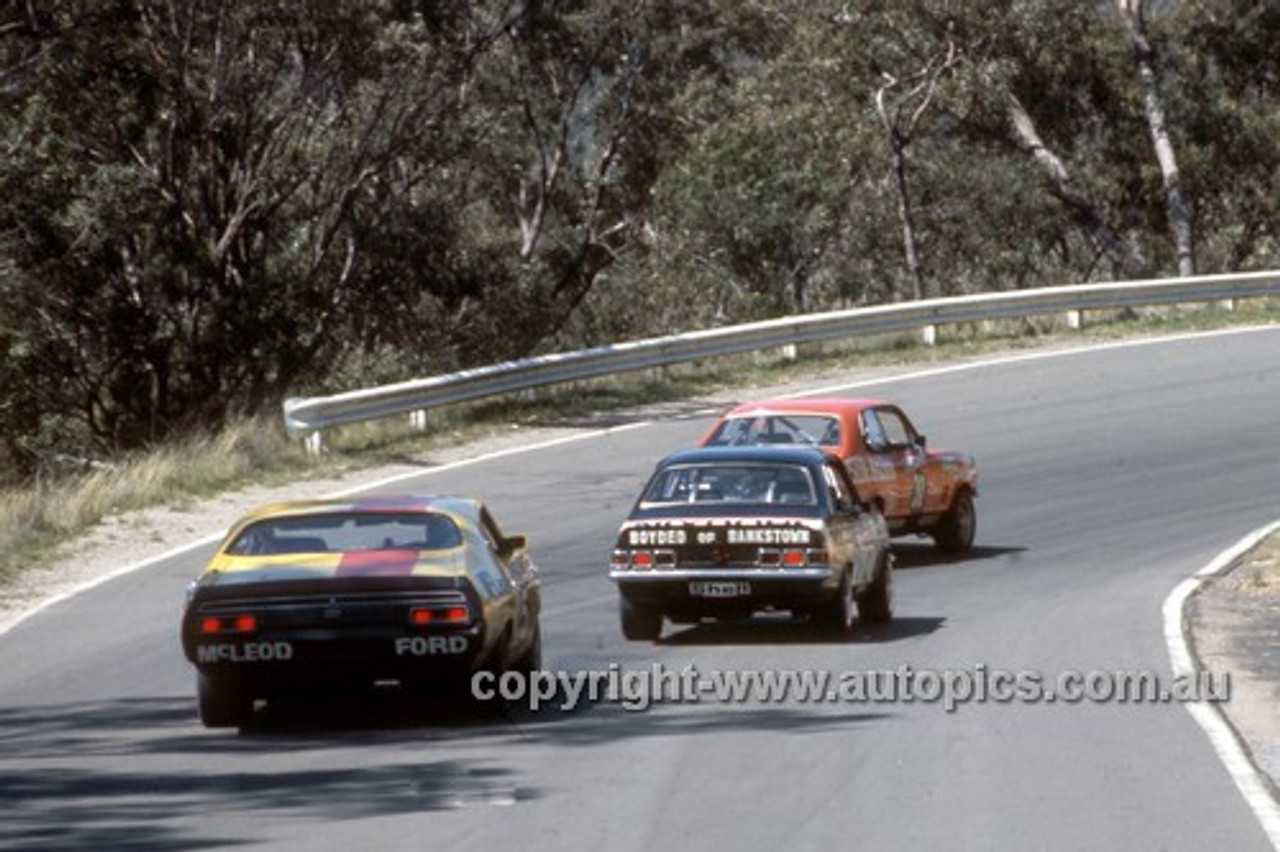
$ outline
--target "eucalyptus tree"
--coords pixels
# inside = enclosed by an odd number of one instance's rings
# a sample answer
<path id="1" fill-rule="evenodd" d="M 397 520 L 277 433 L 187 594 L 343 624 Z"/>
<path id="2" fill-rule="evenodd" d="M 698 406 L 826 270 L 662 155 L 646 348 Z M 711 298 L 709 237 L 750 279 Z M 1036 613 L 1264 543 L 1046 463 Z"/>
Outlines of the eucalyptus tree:
<path id="1" fill-rule="evenodd" d="M 692 144 L 669 164 L 657 183 L 648 244 L 653 267 L 626 270 L 633 275 L 663 276 L 679 282 L 685 297 L 645 307 L 667 327 L 698 327 L 821 309 L 832 305 L 880 299 L 881 294 L 866 285 L 878 265 L 865 242 L 865 232 L 850 226 L 849 218 L 868 221 L 868 211 L 849 204 L 850 188 L 870 179 L 865 156 L 869 133 L 875 133 L 867 80 L 844 65 L 848 56 L 830 50 L 830 40 L 840 37 L 840 26 L 828 4 L 753 3 L 754 27 L 740 31 L 727 85 L 702 88 Z"/>
<path id="2" fill-rule="evenodd" d="M 452 15 L 430 20 L 403 6 L 374 7 L 359 2 L 253 3 L 145 0 L 109 4 L 66 1 L 9 9 L 0 33 L 5 64 L 0 217 L 8 324 L 20 345 L 7 353 L 31 376 L 27 430 L 41 431 L 50 420 L 70 420 L 102 449 L 136 446 L 180 429 L 215 426 L 230 412 L 258 410 L 344 352 L 353 329 L 378 329 L 378 318 L 391 313 L 367 253 L 380 221 L 410 204 L 409 189 L 462 150 L 454 119 L 462 112 L 475 64 L 506 23 L 505 6 L 479 10 L 457 3 Z"/>
<path id="3" fill-rule="evenodd" d="M 635 328 L 627 315 L 641 303 L 673 303 L 667 281 L 625 273 L 656 249 L 651 211 L 656 186 L 684 151 L 697 144 L 706 111 L 741 63 L 751 61 L 751 39 L 759 35 L 753 12 L 729 0 L 562 0 L 528 5 L 484 69 L 482 93 L 492 124 L 474 147 L 472 181 L 464 202 L 470 231 L 496 261 L 485 297 L 491 308 L 474 314 L 477 324 L 466 358 L 513 357 L 544 347 L 617 339 Z M 628 282 L 620 294 L 611 289 L 621 278 Z M 688 290 L 675 297 L 689 302 Z"/>
<path id="4" fill-rule="evenodd" d="M 1159 46 L 1163 84 L 1161 92 L 1168 113 L 1176 115 L 1179 172 L 1195 233 L 1196 267 L 1206 271 L 1274 268 L 1280 255 L 1280 122 L 1280 64 L 1275 61 L 1275 34 L 1280 31 L 1280 5 L 1262 0 L 1200 0 L 1194 3 L 1178 3 L 1149 19 Z"/>
<path id="5" fill-rule="evenodd" d="M 1133 56 L 1143 95 L 1143 109 L 1151 138 L 1154 154 L 1160 170 L 1166 199 L 1168 224 L 1176 249 L 1178 271 L 1180 276 L 1190 276 L 1195 272 L 1192 242 L 1192 227 L 1189 208 L 1184 198 L 1181 177 L 1156 69 L 1157 61 L 1148 26 L 1149 4 L 1146 0 L 1117 0 L 1117 8 L 1132 45 Z"/>

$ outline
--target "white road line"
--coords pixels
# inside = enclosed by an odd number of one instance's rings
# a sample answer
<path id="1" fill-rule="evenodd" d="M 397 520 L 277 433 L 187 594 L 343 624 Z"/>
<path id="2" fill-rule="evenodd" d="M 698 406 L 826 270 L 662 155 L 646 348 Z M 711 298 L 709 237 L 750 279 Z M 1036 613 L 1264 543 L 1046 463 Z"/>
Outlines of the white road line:
<path id="1" fill-rule="evenodd" d="M 916 380 L 970 370 L 1121 348 L 1172 343 L 1228 335 L 1280 330 L 1280 326 L 1265 325 L 1242 327 L 1086 345 L 1070 349 L 1030 352 L 913 371 L 872 379 L 856 381 L 804 392 L 798 396 L 811 396 L 843 390 Z M 405 480 L 427 476 L 508 456 L 545 449 L 651 425 L 653 421 L 641 421 L 636 423 L 590 431 L 526 446 L 512 448 L 441 465 L 430 469 L 406 473 L 335 493 L 332 497 L 346 497 L 389 486 Z M 221 535 L 213 535 L 95 578 L 64 592 L 41 601 L 0 627 L 0 638 L 28 619 L 56 604 L 121 576 L 143 569 L 219 540 Z"/>
<path id="2" fill-rule="evenodd" d="M 985 367 L 1001 366 L 1039 360 L 1088 354 L 1117 349 L 1181 342 L 1230 335 L 1271 331 L 1280 331 L 1280 325 L 1240 326 L 1239 327 L 1131 340 L 1125 340 L 1094 344 L 1067 349 L 1029 352 L 977 361 L 941 366 L 898 375 L 838 384 L 793 394 L 798 397 L 818 396 L 844 390 L 890 384 L 895 382 L 935 377 Z"/>
<path id="3" fill-rule="evenodd" d="M 1251 759 L 1235 730 L 1217 705 L 1209 702 L 1190 702 L 1183 705 L 1205 732 L 1220 759 L 1248 804 L 1255 814 L 1275 849 L 1280 852 L 1280 804 L 1271 791 L 1269 781 Z M 1164 632 L 1175 677 L 1194 677 L 1198 669 L 1186 635 L 1185 602 L 1208 578 L 1226 572 L 1238 558 L 1280 527 L 1280 520 L 1252 532 L 1216 557 L 1213 561 L 1176 587 L 1163 604 Z"/>
<path id="4" fill-rule="evenodd" d="M 639 422 L 593 430 L 529 445 L 510 448 L 440 465 L 429 469 L 401 474 L 371 483 L 365 483 L 353 488 L 329 496 L 333 498 L 346 497 L 389 486 L 405 480 L 423 477 L 508 456 L 531 452 L 641 428 L 651 425 L 652 421 Z"/>
<path id="5" fill-rule="evenodd" d="M 61 602 L 119 577 L 144 569 L 218 541 L 222 538 L 223 533 L 217 533 L 197 540 L 133 564 L 129 564 L 96 577 L 61 593 L 45 598 L 4 624 L 0 624 L 0 638 L 30 618 Z"/>
<path id="6" fill-rule="evenodd" d="M 426 470 L 408 472 L 328 495 L 334 499 L 352 496 L 391 485 L 406 480 L 434 474 L 515 454 L 544 449 L 649 425 L 647 421 L 571 435 L 521 447 L 511 448 L 440 465 Z M 139 562 L 128 565 L 96 577 L 62 593 L 46 598 L 4 624 L 0 624 L 0 638 L 28 619 L 61 602 L 119 577 L 147 568 L 205 546 L 219 542 L 225 533 L 220 532 L 186 544 Z"/>
<path id="7" fill-rule="evenodd" d="M 1224 716 L 1213 705 L 1192 703 L 1184 705 L 1206 734 L 1275 848 L 1280 852 L 1280 807 Z M 1230 335 L 1280 330 L 1278 325 L 1243 327 L 1087 345 L 1071 349 L 1024 353 L 914 371 L 807 391 L 796 396 L 815 396 L 831 392 L 928 378 L 969 370 L 1132 347 L 1173 343 Z M 1164 604 L 1165 635 L 1175 674 L 1192 674 L 1195 668 L 1183 629 L 1183 604 L 1205 578 L 1225 570 L 1230 562 L 1274 529 L 1280 528 L 1280 521 L 1247 536 L 1173 591 Z M 331 495 L 335 497 L 351 496 L 404 481 L 516 454 L 535 451 L 652 425 L 652 420 L 586 432 L 523 447 L 517 447 L 391 477 Z M 221 535 L 207 537 L 91 580 L 67 592 L 42 601 L 7 624 L 0 625 L 0 638 L 29 618 L 62 601 L 121 576 L 145 568 L 219 540 Z"/>
<path id="8" fill-rule="evenodd" d="M 930 378 L 946 374 L 1044 359 L 1070 356 L 1121 348 L 1172 343 L 1229 335 L 1280 330 L 1280 325 L 1263 325 L 1242 327 L 1086 345 L 1077 348 L 999 356 L 982 360 L 912 371 L 873 379 L 855 381 L 804 392 L 799 396 L 818 395 L 836 391 Z M 423 477 L 500 458 L 549 448 L 649 426 L 653 421 L 641 421 L 635 423 L 598 429 L 525 446 L 515 447 L 444 464 L 428 469 L 401 474 L 332 494 L 334 498 L 346 497 L 390 486 L 402 481 Z M 0 628 L 0 637 L 29 618 L 55 604 L 116 578 L 148 567 L 219 540 L 221 535 L 213 535 L 95 578 L 68 591 L 40 602 Z"/>

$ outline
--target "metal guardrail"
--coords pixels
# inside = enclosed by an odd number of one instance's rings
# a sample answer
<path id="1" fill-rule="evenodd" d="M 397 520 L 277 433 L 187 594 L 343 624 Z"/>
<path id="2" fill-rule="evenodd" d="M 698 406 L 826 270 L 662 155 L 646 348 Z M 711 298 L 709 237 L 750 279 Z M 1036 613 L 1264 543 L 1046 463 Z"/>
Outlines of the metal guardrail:
<path id="1" fill-rule="evenodd" d="M 561 383 L 709 358 L 861 335 L 923 329 L 926 343 L 932 343 L 936 326 L 942 324 L 1068 312 L 1070 326 L 1078 326 L 1081 311 L 1193 302 L 1221 301 L 1280 293 L 1280 270 L 1259 272 L 1044 288 L 925 300 L 788 317 L 519 360 L 421 379 L 322 397 L 290 398 L 283 403 L 286 427 L 291 435 L 305 439 L 311 451 L 320 451 L 322 430 L 334 426 L 422 412 L 434 407 Z"/>

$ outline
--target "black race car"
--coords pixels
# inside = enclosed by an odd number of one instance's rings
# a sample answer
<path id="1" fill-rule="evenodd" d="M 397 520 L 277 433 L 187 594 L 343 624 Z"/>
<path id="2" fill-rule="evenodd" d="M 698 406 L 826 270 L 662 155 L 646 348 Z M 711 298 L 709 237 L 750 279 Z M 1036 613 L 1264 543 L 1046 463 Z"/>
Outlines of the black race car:
<path id="1" fill-rule="evenodd" d="M 307 694 L 314 686 L 358 686 L 393 680 L 409 686 L 466 681 L 480 669 L 533 671 L 541 666 L 540 582 L 523 535 L 503 535 L 486 507 L 476 500 L 444 497 L 380 497 L 292 502 L 265 507 L 236 522 L 204 571 L 190 586 L 180 633 L 185 656 L 196 666 L 200 717 L 207 727 L 241 726 L 250 719 L 256 699 Z"/>
<path id="2" fill-rule="evenodd" d="M 689 450 L 676 453 L 661 461 L 617 535 L 610 575 L 619 588 L 621 628 L 626 639 L 654 640 L 660 637 L 664 618 L 687 624 L 706 618 L 746 617 L 762 611 L 781 610 L 817 620 L 841 635 L 849 630 L 855 614 L 873 624 L 892 618 L 892 565 L 887 528 L 882 516 L 860 500 L 844 464 L 836 456 L 814 448 L 780 447 L 748 447 Z"/>

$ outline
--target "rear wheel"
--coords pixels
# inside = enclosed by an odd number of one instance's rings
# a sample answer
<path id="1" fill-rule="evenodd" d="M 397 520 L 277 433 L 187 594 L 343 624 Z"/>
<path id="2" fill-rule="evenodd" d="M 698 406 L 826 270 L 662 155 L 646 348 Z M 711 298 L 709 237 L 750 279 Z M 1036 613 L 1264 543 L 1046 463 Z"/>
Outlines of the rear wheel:
<path id="1" fill-rule="evenodd" d="M 976 529 L 976 510 L 971 492 L 967 489 L 963 489 L 956 496 L 950 508 L 939 524 L 934 534 L 935 543 L 938 549 L 945 553 L 958 553 L 966 551 L 973 545 Z"/>
<path id="2" fill-rule="evenodd" d="M 634 641 L 654 641 L 660 637 L 663 619 L 662 613 L 652 605 L 635 601 L 622 594 L 620 598 L 620 620 L 622 633 L 626 639 Z"/>
<path id="3" fill-rule="evenodd" d="M 538 671 L 542 668 L 542 645 L 540 625 L 535 624 L 533 638 L 528 648 L 507 666 L 505 670 L 527 673 Z"/>
<path id="4" fill-rule="evenodd" d="M 883 556 L 878 566 L 876 578 L 857 598 L 858 615 L 861 620 L 870 624 L 883 624 L 892 620 L 892 566 L 890 557 Z"/>
<path id="5" fill-rule="evenodd" d="M 852 626 L 855 613 L 855 605 L 851 570 L 847 568 L 842 573 L 840 586 L 836 596 L 814 612 L 814 619 L 822 628 L 839 636 L 847 635 Z"/>
<path id="6" fill-rule="evenodd" d="M 241 685 L 230 679 L 210 676 L 202 672 L 197 672 L 197 686 L 199 713 L 202 724 L 207 728 L 240 727 L 248 723 L 252 715 L 254 704 L 253 696 Z"/>

